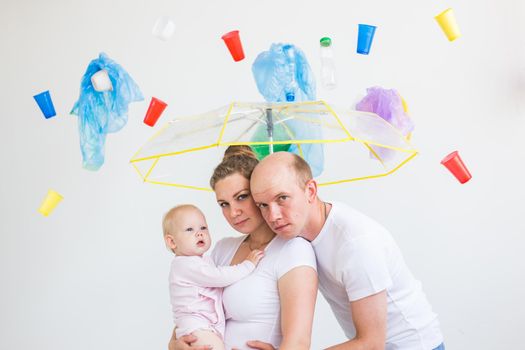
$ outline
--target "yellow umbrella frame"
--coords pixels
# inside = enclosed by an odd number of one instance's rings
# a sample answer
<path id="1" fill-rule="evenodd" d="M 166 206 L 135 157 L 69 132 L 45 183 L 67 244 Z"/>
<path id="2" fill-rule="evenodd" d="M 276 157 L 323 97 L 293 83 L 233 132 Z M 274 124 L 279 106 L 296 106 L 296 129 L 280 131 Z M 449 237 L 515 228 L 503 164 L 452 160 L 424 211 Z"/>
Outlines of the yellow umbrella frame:
<path id="1" fill-rule="evenodd" d="M 268 145 L 271 154 L 274 145 L 296 144 L 300 156 L 304 157 L 303 148 L 305 144 L 337 144 L 355 142 L 361 144 L 369 151 L 371 156 L 380 162 L 385 171 L 369 175 L 345 178 L 327 181 L 319 181 L 319 186 L 326 186 L 382 177 L 392 174 L 415 157 L 419 153 L 410 144 L 409 140 L 388 123 L 378 116 L 372 113 L 354 111 L 349 113 L 350 119 L 341 118 L 324 100 L 293 103 L 248 103 L 234 102 L 228 105 L 225 113 L 211 126 L 195 127 L 186 133 L 179 133 L 179 137 L 184 137 L 210 129 L 214 127 L 220 128 L 219 134 L 211 143 L 179 149 L 163 149 L 158 153 L 144 152 L 146 146 L 156 143 L 163 147 L 167 144 L 176 143 L 175 138 L 161 142 L 157 140 L 179 121 L 191 125 L 210 116 L 215 116 L 213 111 L 205 114 L 184 118 L 179 118 L 167 123 L 157 132 L 135 153 L 130 162 L 144 182 L 155 184 L 206 191 L 211 191 L 210 187 L 198 186 L 170 181 L 158 181 L 151 177 L 152 173 L 163 159 L 219 147 L 226 147 L 234 145 L 246 145 L 251 146 Z M 233 139 L 231 134 L 227 136 L 228 126 L 245 117 L 243 109 L 253 110 L 254 106 L 256 111 L 266 110 L 267 125 L 269 136 L 269 141 L 254 141 L 250 139 L 241 139 L 249 132 L 245 131 Z M 359 136 L 359 132 L 351 133 L 352 128 L 347 126 L 351 124 L 352 118 L 356 119 L 370 120 L 384 131 L 396 137 L 402 146 L 389 144 Z M 322 128 L 337 133 L 337 137 L 326 139 L 294 139 L 294 133 L 287 125 L 287 119 L 292 119 L 312 125 L 317 125 Z M 402 159 L 389 169 L 380 154 L 376 151 L 378 147 L 403 153 Z M 289 137 L 285 140 L 274 140 L 270 135 L 273 129 L 272 116 L 277 117 L 275 125 L 282 124 Z M 259 120 L 251 118 L 256 121 L 250 124 L 251 129 Z M 147 165 L 142 170 L 138 165 Z M 345 119 L 351 122 L 345 124 Z M 238 108 L 242 112 L 235 112 Z M 240 117 L 234 117 L 240 113 Z"/>

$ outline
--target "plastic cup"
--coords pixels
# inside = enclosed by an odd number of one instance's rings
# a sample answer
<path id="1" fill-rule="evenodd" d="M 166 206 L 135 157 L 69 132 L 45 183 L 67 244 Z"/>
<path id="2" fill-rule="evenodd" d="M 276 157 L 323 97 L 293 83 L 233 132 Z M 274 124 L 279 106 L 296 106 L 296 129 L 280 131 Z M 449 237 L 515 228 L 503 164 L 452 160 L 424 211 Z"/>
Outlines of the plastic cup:
<path id="1" fill-rule="evenodd" d="M 60 194 L 55 191 L 51 189 L 50 189 L 47 194 L 39 209 L 38 210 L 41 214 L 47 217 L 54 209 L 63 198 Z"/>
<path id="2" fill-rule="evenodd" d="M 369 25 L 363 24 L 359 24 L 358 38 L 357 53 L 367 55 L 369 54 L 370 50 L 373 40 L 376 28 L 376 26 Z"/>
<path id="3" fill-rule="evenodd" d="M 470 173 L 466 167 L 458 153 L 458 151 L 454 151 L 445 157 L 441 162 L 457 179 L 461 184 L 463 184 L 470 180 L 472 177 Z"/>
<path id="4" fill-rule="evenodd" d="M 167 106 L 168 105 L 164 102 L 154 97 L 152 97 L 151 101 L 146 114 L 144 121 L 145 124 L 151 127 L 153 127 Z"/>
<path id="5" fill-rule="evenodd" d="M 245 58 L 243 49 L 238 30 L 235 30 L 230 32 L 223 35 L 222 38 L 229 50 L 234 61 L 237 62 Z"/>
<path id="6" fill-rule="evenodd" d="M 39 107 L 44 115 L 46 119 L 48 119 L 54 116 L 56 116 L 56 112 L 49 91 L 45 91 L 41 93 L 34 96 L 33 96 Z"/>
<path id="7" fill-rule="evenodd" d="M 152 30 L 152 34 L 156 37 L 161 40 L 166 41 L 171 38 L 171 37 L 174 33 L 175 29 L 175 24 L 173 20 L 169 17 L 165 16 L 158 18 Z"/>
<path id="8" fill-rule="evenodd" d="M 103 69 L 102 69 L 91 76 L 91 82 L 95 90 L 99 92 L 108 91 L 112 90 L 113 89 L 112 84 L 107 71 Z"/>
<path id="9" fill-rule="evenodd" d="M 461 36 L 461 34 L 452 8 L 448 8 L 448 9 L 444 11 L 435 17 L 436 20 L 447 37 L 449 41 L 453 41 Z"/>

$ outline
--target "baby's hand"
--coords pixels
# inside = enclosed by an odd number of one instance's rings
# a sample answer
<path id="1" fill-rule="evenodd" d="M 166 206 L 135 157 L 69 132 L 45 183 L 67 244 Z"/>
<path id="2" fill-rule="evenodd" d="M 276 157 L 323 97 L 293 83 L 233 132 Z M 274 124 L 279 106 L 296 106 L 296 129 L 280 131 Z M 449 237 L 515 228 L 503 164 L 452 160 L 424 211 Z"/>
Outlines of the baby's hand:
<path id="1" fill-rule="evenodd" d="M 252 250 L 248 255 L 245 260 L 248 260 L 251 261 L 256 267 L 260 261 L 264 256 L 264 252 L 261 250 Z"/>

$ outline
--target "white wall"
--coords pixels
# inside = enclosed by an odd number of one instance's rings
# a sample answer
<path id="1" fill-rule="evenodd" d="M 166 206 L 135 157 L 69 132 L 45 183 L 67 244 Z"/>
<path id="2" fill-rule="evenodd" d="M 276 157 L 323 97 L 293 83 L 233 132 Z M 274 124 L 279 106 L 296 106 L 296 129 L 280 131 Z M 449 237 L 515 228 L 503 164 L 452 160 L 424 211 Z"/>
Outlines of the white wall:
<path id="1" fill-rule="evenodd" d="M 165 118 L 204 112 L 232 101 L 260 100 L 250 70 L 255 56 L 275 42 L 292 42 L 305 51 L 315 72 L 319 73 L 318 38 L 331 35 L 336 47 L 339 87 L 332 93 L 319 88 L 318 97 L 347 108 L 371 85 L 397 88 L 407 100 L 416 124 L 413 142 L 420 148 L 420 156 L 397 173 L 387 178 L 323 189 L 322 198 L 347 201 L 390 227 L 416 277 L 422 280 L 425 291 L 441 321 L 448 349 L 521 349 L 525 309 L 525 265 L 522 254 L 525 243 L 523 164 L 525 153 L 525 6 L 518 0 L 488 1 L 379 0 L 355 1 L 129 1 L 3 0 L 0 6 L 1 147 L 0 198 L 0 349 L 164 349 L 172 325 L 166 281 L 170 257 L 161 240 L 160 221 L 163 211 L 178 202 L 194 202 L 205 210 L 216 239 L 232 234 L 210 194 L 143 184 L 127 161 L 153 131 L 141 123 L 151 95 L 170 103 Z M 106 164 L 97 172 L 82 170 L 76 117 L 67 115 L 79 93 L 79 81 L 88 63 L 102 51 L 121 64 L 139 84 L 147 101 L 131 105 L 129 123 L 121 132 L 107 136 Z M 312 349 L 317 349 L 345 339 L 324 300 L 318 302 Z M 470 183 L 460 186 L 439 163 L 441 157 L 458 148 L 474 176 Z M 432 17 L 449 6 L 454 8 L 464 36 L 452 44 L 447 41 Z M 370 57 L 355 55 L 356 27 L 359 22 L 377 24 L 378 30 Z M 234 64 L 219 37 L 231 29 L 240 29 L 248 59 Z M 157 17 L 170 14 L 178 24 L 175 36 L 168 43 L 157 40 L 149 33 Z M 50 88 L 59 116 L 45 121 L 35 105 L 32 95 Z M 43 218 L 36 210 L 49 187 L 63 193 L 65 200 L 49 218 Z M 209 165 L 193 165 L 187 171 L 210 171 Z"/>

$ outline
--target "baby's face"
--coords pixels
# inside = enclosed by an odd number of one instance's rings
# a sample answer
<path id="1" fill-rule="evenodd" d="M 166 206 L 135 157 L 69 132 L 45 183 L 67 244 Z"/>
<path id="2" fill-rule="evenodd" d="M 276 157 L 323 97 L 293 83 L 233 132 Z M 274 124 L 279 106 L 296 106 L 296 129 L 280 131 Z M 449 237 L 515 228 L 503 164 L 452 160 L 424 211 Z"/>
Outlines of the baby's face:
<path id="1" fill-rule="evenodd" d="M 176 255 L 189 256 L 201 256 L 210 248 L 211 242 L 206 220 L 204 216 L 200 211 L 193 208 L 185 209 L 174 223 L 173 231 L 173 240 L 176 246 L 174 250 Z"/>

